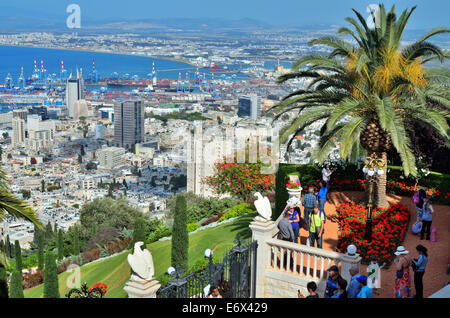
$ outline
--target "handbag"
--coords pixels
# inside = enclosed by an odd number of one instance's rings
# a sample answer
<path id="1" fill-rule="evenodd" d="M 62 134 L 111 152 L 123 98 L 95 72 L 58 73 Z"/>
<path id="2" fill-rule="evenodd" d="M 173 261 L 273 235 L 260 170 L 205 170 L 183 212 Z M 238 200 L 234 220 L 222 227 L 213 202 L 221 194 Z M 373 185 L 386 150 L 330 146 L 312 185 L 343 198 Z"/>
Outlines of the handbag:
<path id="1" fill-rule="evenodd" d="M 397 279 L 401 279 L 403 276 L 403 269 L 399 269 L 401 270 L 396 270 L 396 277 Z"/>
<path id="2" fill-rule="evenodd" d="M 415 261 L 412 261 L 411 264 L 411 266 L 414 272 L 416 272 L 418 268 L 417 263 L 416 265 Z"/>

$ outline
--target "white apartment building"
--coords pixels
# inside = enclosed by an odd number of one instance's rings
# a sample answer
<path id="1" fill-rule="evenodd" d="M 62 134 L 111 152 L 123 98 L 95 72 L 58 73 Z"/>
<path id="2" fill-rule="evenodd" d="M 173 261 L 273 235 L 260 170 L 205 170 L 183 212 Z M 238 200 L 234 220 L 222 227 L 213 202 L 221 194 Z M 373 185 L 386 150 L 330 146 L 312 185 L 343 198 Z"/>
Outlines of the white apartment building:
<path id="1" fill-rule="evenodd" d="M 25 120 L 22 119 L 17 117 L 12 119 L 12 123 L 13 129 L 12 138 L 11 142 L 13 147 L 21 146 L 24 144 L 25 140 Z"/>
<path id="2" fill-rule="evenodd" d="M 97 152 L 98 156 L 98 159 L 100 163 L 100 168 L 111 169 L 119 167 L 125 164 L 125 150 L 124 148 L 116 147 L 107 147 L 102 149 Z"/>

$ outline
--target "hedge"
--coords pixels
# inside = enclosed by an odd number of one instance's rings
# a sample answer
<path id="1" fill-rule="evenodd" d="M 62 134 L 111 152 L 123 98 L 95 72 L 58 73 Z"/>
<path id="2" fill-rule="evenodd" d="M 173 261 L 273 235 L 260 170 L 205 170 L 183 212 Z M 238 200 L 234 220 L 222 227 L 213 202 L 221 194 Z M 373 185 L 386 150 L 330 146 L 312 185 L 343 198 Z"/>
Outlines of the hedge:
<path id="1" fill-rule="evenodd" d="M 219 223 L 228 219 L 244 215 L 255 211 L 255 206 L 248 203 L 242 203 L 230 209 L 224 214 L 222 215 L 218 221 Z"/>

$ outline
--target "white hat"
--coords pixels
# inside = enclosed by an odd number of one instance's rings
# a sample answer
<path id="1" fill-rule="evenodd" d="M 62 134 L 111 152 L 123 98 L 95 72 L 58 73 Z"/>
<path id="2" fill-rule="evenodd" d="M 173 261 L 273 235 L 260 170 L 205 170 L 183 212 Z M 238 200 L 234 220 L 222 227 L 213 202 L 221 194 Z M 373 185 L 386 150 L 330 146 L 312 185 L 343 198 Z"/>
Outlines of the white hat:
<path id="1" fill-rule="evenodd" d="M 394 254 L 398 256 L 398 255 L 407 254 L 410 252 L 406 250 L 405 250 L 404 246 L 399 246 L 398 245 L 397 250 Z"/>
<path id="2" fill-rule="evenodd" d="M 295 196 L 294 196 L 290 198 L 289 199 L 287 202 L 287 203 L 289 206 L 293 205 L 297 205 L 298 203 L 298 198 Z"/>

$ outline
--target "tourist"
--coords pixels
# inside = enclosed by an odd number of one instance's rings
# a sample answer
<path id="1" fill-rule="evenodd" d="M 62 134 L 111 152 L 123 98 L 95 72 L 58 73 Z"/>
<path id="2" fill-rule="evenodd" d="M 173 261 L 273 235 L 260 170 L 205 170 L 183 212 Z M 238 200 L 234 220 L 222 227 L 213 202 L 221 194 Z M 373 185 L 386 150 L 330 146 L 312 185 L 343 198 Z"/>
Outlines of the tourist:
<path id="1" fill-rule="evenodd" d="M 309 282 L 307 285 L 307 289 L 309 293 L 309 295 L 305 297 L 308 298 L 319 298 L 319 296 L 316 292 L 317 288 L 317 284 L 314 282 Z M 304 295 L 301 294 L 300 290 L 298 290 L 298 298 L 305 298 Z"/>
<path id="2" fill-rule="evenodd" d="M 302 205 L 304 206 L 304 218 L 305 228 L 308 232 L 309 230 L 309 220 L 315 206 L 316 208 L 317 204 L 317 198 L 314 194 L 314 190 L 313 186 L 308 188 L 308 193 L 305 194 L 302 201 Z"/>
<path id="3" fill-rule="evenodd" d="M 324 217 L 321 213 L 320 215 L 319 212 L 318 207 L 314 207 L 313 211 L 314 211 L 310 218 L 309 239 L 309 243 L 311 247 L 315 247 L 315 243 L 317 240 L 317 248 L 322 248 L 322 242 L 324 230 Z"/>
<path id="4" fill-rule="evenodd" d="M 290 215 L 289 221 L 291 224 L 293 230 L 294 236 L 294 242 L 297 243 L 298 243 L 299 233 L 299 227 L 300 223 L 299 210 L 295 205 L 292 205 L 288 210 L 289 215 Z"/>
<path id="5" fill-rule="evenodd" d="M 293 242 L 295 237 L 294 234 L 290 221 L 290 215 L 287 211 L 283 214 L 283 218 L 279 221 L 278 226 L 277 226 L 280 232 L 279 237 L 281 240 Z"/>
<path id="6" fill-rule="evenodd" d="M 418 200 L 416 204 L 417 212 L 416 221 L 421 221 L 422 219 L 422 211 L 424 203 L 424 198 L 428 197 L 426 191 L 428 190 L 428 186 L 426 185 L 422 185 L 422 187 L 418 192 Z"/>
<path id="7" fill-rule="evenodd" d="M 367 277 L 364 275 L 360 275 L 357 279 L 361 286 L 361 288 L 359 292 L 356 297 L 357 298 L 372 298 L 372 287 L 371 289 L 368 285 L 367 287 Z"/>
<path id="8" fill-rule="evenodd" d="M 348 298 L 347 291 L 346 292 L 347 286 L 347 282 L 344 278 L 340 277 L 336 280 L 337 284 L 337 288 L 338 288 L 334 295 L 330 298 Z"/>
<path id="9" fill-rule="evenodd" d="M 420 245 L 416 245 L 416 249 L 419 253 L 419 255 L 418 259 L 414 259 L 412 265 L 413 263 L 414 275 L 414 284 L 416 292 L 415 298 L 423 298 L 423 278 L 428 260 L 427 250 L 424 246 Z"/>
<path id="10" fill-rule="evenodd" d="M 338 267 L 335 264 L 328 269 L 328 278 L 326 282 L 326 287 L 325 291 L 324 298 L 332 298 L 338 289 L 337 280 L 342 276 L 340 276 Z"/>
<path id="11" fill-rule="evenodd" d="M 319 204 L 318 205 L 320 213 L 324 215 L 324 224 L 326 221 L 326 216 L 324 207 L 325 207 L 326 200 L 327 196 L 327 192 L 328 190 L 323 181 L 321 181 L 320 184 L 320 189 L 317 195 L 318 200 Z"/>
<path id="12" fill-rule="evenodd" d="M 218 286 L 214 285 L 210 287 L 210 292 L 207 298 L 222 298 L 222 296 L 220 295 Z"/>
<path id="13" fill-rule="evenodd" d="M 349 270 L 351 277 L 350 283 L 348 284 L 347 293 L 347 297 L 350 298 L 356 298 L 356 296 L 359 292 L 361 288 L 361 286 L 357 279 L 360 275 L 359 270 L 359 266 L 355 264 L 354 263 Z"/>
<path id="14" fill-rule="evenodd" d="M 325 184 L 328 190 L 330 182 L 331 178 L 331 174 L 335 171 L 334 170 L 330 170 L 330 168 L 329 164 L 326 164 L 324 168 L 322 170 L 322 180 Z"/>
<path id="15" fill-rule="evenodd" d="M 368 275 L 367 280 L 367 285 L 372 289 L 375 294 L 378 294 L 378 290 L 380 287 L 380 270 L 385 266 L 385 262 L 380 266 L 377 261 L 377 258 L 373 255 L 369 264 L 367 268 Z"/>
<path id="16" fill-rule="evenodd" d="M 421 235 L 420 239 L 422 240 L 424 239 L 424 235 L 426 232 L 426 240 L 430 240 L 431 227 L 432 221 L 432 213 L 434 213 L 433 207 L 432 206 L 430 202 L 430 197 L 426 197 L 423 199 L 424 205 L 423 203 L 422 214 L 422 222 Z"/>
<path id="17" fill-rule="evenodd" d="M 396 272 L 394 290 L 394 298 L 409 298 L 411 293 L 411 289 L 410 274 L 409 267 L 411 266 L 412 260 L 410 256 L 408 255 L 409 251 L 405 250 L 404 246 L 399 246 L 394 254 L 397 256 L 394 261 L 396 265 Z"/>

